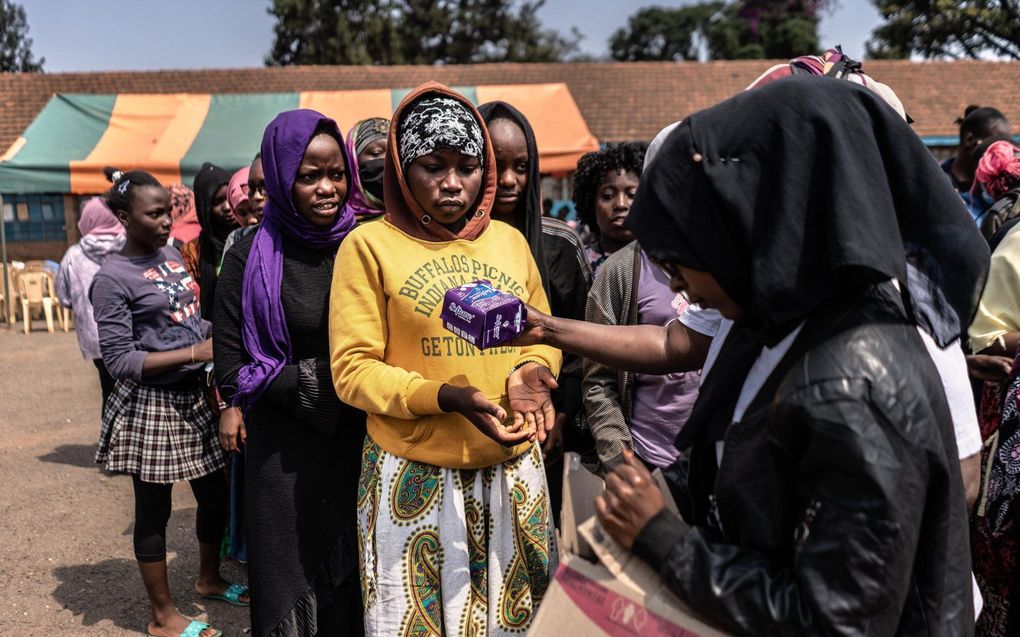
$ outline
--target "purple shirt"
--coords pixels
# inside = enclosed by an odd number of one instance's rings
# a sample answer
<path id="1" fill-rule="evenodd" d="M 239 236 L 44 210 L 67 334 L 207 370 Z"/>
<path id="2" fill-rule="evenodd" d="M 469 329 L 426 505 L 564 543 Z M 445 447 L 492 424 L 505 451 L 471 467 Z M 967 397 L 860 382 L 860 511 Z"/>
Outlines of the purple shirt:
<path id="1" fill-rule="evenodd" d="M 143 364 L 148 352 L 168 351 L 184 348 L 202 342 L 210 330 L 210 323 L 202 319 L 199 307 L 199 288 L 182 264 L 180 253 L 172 246 L 165 246 L 153 254 L 139 257 L 126 257 L 120 254 L 110 255 L 94 278 L 90 294 L 98 329 L 99 343 L 104 363 L 114 378 L 141 381 Z M 191 378 L 204 367 L 204 363 L 196 363 L 171 372 L 145 378 L 146 385 L 167 385 Z"/>
<path id="2" fill-rule="evenodd" d="M 679 453 L 674 444 L 675 438 L 690 414 L 697 396 L 700 383 L 700 371 L 659 375 L 635 374 L 631 420 L 631 435 L 635 452 L 644 460 L 658 467 L 667 467 L 675 461 Z M 664 326 L 684 313 L 688 305 L 685 296 L 670 291 L 668 275 L 649 261 L 642 251 L 637 304 L 639 324 Z"/>

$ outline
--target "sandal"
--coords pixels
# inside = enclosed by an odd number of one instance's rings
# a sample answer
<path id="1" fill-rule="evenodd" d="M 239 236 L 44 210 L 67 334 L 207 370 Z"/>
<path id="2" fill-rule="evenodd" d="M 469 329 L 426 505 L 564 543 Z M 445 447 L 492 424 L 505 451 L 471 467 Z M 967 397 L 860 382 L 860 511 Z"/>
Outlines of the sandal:
<path id="1" fill-rule="evenodd" d="M 216 594 L 202 595 L 203 598 L 213 600 L 226 602 L 234 606 L 245 607 L 250 607 L 250 601 L 244 601 L 240 600 L 240 596 L 249 593 L 249 587 L 238 583 L 233 583 L 221 594 Z"/>
<path id="2" fill-rule="evenodd" d="M 180 633 L 178 637 L 199 637 L 204 630 L 211 627 L 209 624 L 196 620 L 192 620 L 184 631 Z M 222 637 L 222 631 L 217 630 L 212 637 Z M 147 637 L 156 637 L 148 633 L 147 633 Z"/>

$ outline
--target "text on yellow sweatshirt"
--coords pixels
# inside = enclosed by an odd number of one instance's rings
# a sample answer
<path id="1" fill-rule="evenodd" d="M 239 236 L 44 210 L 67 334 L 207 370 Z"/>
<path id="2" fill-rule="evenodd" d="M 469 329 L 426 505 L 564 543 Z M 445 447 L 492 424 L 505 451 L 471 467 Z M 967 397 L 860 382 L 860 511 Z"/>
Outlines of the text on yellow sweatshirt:
<path id="1" fill-rule="evenodd" d="M 524 237 L 513 227 L 494 220 L 477 239 L 430 242 L 411 237 L 385 220 L 359 227 L 343 241 L 337 256 L 330 296 L 330 342 L 332 375 L 339 399 L 368 413 L 368 435 L 386 451 L 397 456 L 446 468 L 479 468 L 501 463 L 527 451 L 531 442 L 507 448 L 490 439 L 459 414 L 445 413 L 438 406 L 438 392 L 443 383 L 476 387 L 510 414 L 506 391 L 507 375 L 520 362 L 535 361 L 548 367 L 558 375 L 562 355 L 550 346 L 498 347 L 482 351 L 444 329 L 440 317 L 446 290 L 483 278 L 500 289 L 513 294 L 543 312 L 550 311 L 540 276 Z"/>

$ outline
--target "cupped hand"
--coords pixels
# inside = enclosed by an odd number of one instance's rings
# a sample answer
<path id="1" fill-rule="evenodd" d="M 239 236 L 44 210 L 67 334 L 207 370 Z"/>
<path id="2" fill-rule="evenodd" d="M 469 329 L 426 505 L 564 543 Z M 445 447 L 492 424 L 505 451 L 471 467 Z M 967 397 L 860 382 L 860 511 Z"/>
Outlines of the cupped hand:
<path id="1" fill-rule="evenodd" d="M 484 434 L 498 443 L 507 446 L 513 446 L 528 440 L 532 433 L 526 430 L 507 428 L 502 424 L 508 416 L 503 408 L 487 399 L 483 392 L 474 387 L 459 387 L 446 384 L 439 390 L 439 407 L 447 412 L 458 413 L 464 417 Z"/>
<path id="2" fill-rule="evenodd" d="M 651 474 L 639 459 L 629 450 L 624 452 L 624 460 L 605 480 L 605 491 L 596 498 L 595 505 L 599 521 L 608 534 L 627 550 L 631 550 L 637 537 L 648 522 L 665 508 L 665 501 Z"/>
<path id="3" fill-rule="evenodd" d="M 555 411 L 551 397 L 551 390 L 559 386 L 549 367 L 530 361 L 510 374 L 507 380 L 507 392 L 513 417 L 512 430 L 519 431 L 522 427 L 535 435 L 540 443 L 545 441 L 548 433 L 555 427 Z"/>

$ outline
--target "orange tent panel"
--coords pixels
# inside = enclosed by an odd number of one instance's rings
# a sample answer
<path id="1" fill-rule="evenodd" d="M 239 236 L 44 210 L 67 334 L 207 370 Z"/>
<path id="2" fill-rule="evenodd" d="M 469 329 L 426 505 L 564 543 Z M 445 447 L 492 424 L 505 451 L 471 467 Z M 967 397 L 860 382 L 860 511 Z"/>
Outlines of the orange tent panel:
<path id="1" fill-rule="evenodd" d="M 338 124 L 345 138 L 349 130 L 357 123 L 365 119 L 376 117 L 388 118 L 392 115 L 391 92 L 388 88 L 373 90 L 300 92 L 299 107 L 315 110 L 335 120 Z"/>
<path id="2" fill-rule="evenodd" d="M 180 160 L 188 150 L 203 124 L 209 109 L 210 94 L 178 94 L 162 95 L 140 94 L 119 94 L 117 98 L 106 130 L 96 145 L 84 160 L 70 161 L 71 193 L 102 192 L 110 186 L 102 171 L 106 165 L 126 170 L 139 169 L 148 171 L 165 184 L 181 182 Z"/>
<path id="3" fill-rule="evenodd" d="M 389 117 L 403 88 L 342 91 L 312 91 L 297 93 L 227 94 L 142 94 L 54 96 L 18 142 L 2 157 L 1 173 L 8 184 L 17 183 L 19 192 L 68 192 L 82 194 L 103 192 L 109 185 L 102 171 L 105 166 L 146 170 L 167 184 L 188 180 L 203 160 L 233 168 L 247 162 L 256 147 L 266 122 L 279 112 L 300 106 L 315 109 L 336 119 L 345 133 L 360 120 L 371 117 Z M 514 105 L 529 118 L 536 133 L 542 172 L 560 175 L 574 170 L 578 157 L 599 147 L 565 84 L 471 86 L 464 89 L 477 102 L 504 100 Z"/>

